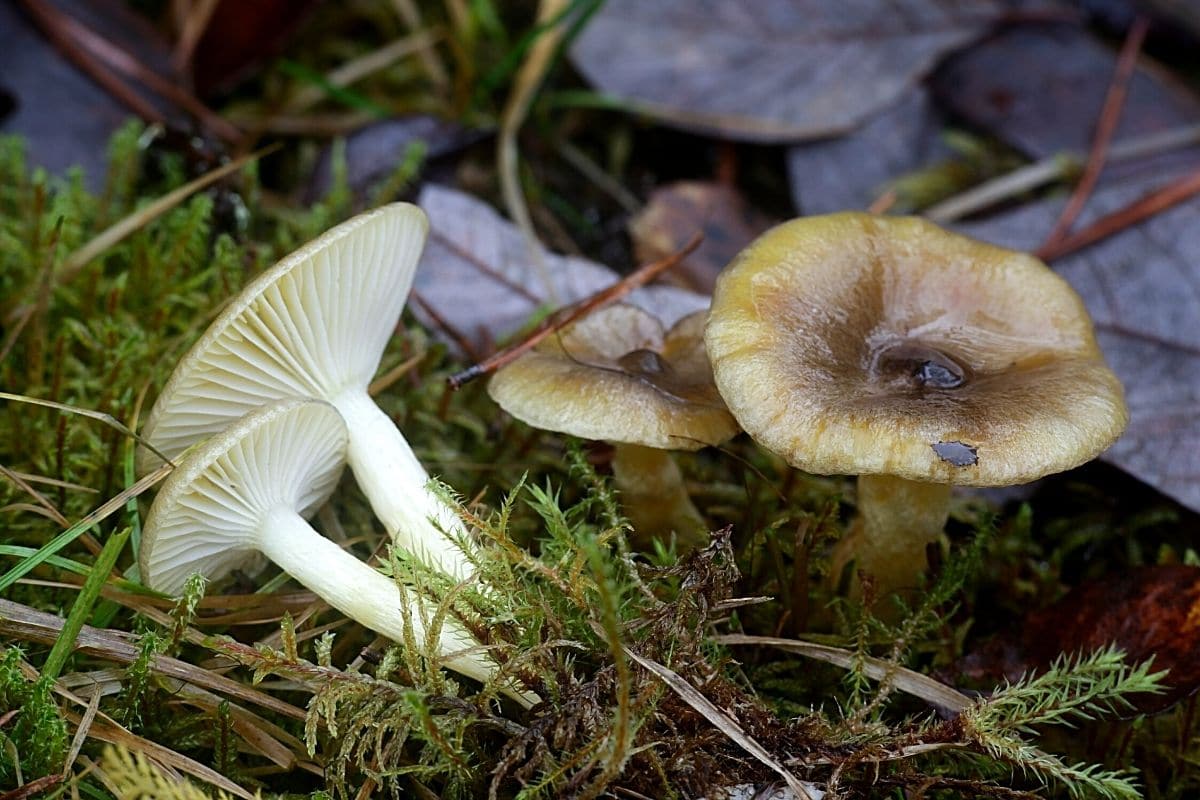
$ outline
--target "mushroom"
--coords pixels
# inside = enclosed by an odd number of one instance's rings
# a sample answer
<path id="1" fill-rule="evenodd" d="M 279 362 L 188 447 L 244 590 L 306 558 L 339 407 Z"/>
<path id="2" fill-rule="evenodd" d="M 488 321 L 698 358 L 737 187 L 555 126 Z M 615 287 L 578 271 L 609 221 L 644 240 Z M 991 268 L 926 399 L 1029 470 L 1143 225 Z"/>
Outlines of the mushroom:
<path id="1" fill-rule="evenodd" d="M 347 427 L 336 409 L 323 401 L 292 398 L 261 406 L 190 452 L 165 481 L 146 518 L 139 554 L 140 575 L 148 587 L 178 595 L 190 575 L 198 572 L 215 581 L 238 569 L 258 569 L 264 555 L 334 608 L 371 629 L 397 641 L 405 641 L 407 629 L 418 642 L 428 635 L 423 614 L 403 615 L 402 609 L 421 609 L 421 600 L 412 595 L 402 598 L 399 585 L 319 534 L 304 520 L 331 496 L 345 464 L 348 441 Z M 498 665 L 477 652 L 481 645 L 456 619 L 444 618 L 437 642 L 447 667 L 485 683 L 494 676 Z M 529 706 L 536 698 L 506 685 L 505 692 Z"/>
<path id="2" fill-rule="evenodd" d="M 349 434 L 348 460 L 356 479 L 393 541 L 421 560 L 461 580 L 473 571 L 464 553 L 450 542 L 465 540 L 465 531 L 455 512 L 425 487 L 430 478 L 395 425 L 366 392 L 405 304 L 428 229 L 425 213 L 409 203 L 395 203 L 352 218 L 294 252 L 248 284 L 180 361 L 147 418 L 142 435 L 164 455 L 173 459 L 194 443 L 219 432 L 246 413 L 273 400 L 289 397 L 317 397 L 334 405 L 346 421 Z M 156 466 L 156 457 L 146 448 L 139 452 L 139 471 L 144 473 Z"/>
<path id="3" fill-rule="evenodd" d="M 694 542 L 708 527 L 688 496 L 677 464 L 667 450 L 694 450 L 721 443 L 739 431 L 715 388 L 703 344 L 704 311 L 686 316 L 665 333 L 661 322 L 643 309 L 619 303 L 594 312 L 548 338 L 498 372 L 489 380 L 489 395 L 510 414 L 535 427 L 615 444 L 612 465 L 615 483 L 636 531 L 662 536 L 672 530 Z"/>
<path id="4" fill-rule="evenodd" d="M 885 593 L 911 586 L 925 564 L 925 545 L 939 536 L 946 521 L 951 485 L 1002 486 L 1027 482 L 1087 462 L 1112 444 L 1128 422 L 1121 385 L 1103 361 L 1083 302 L 1067 283 L 1036 258 L 950 233 L 922 219 L 848 212 L 793 220 L 769 230 L 738 255 L 718 279 L 705 336 L 716 383 L 735 418 L 753 438 L 795 467 L 812 473 L 858 475 L 859 521 L 834 554 L 835 567 L 853 557 Z"/>

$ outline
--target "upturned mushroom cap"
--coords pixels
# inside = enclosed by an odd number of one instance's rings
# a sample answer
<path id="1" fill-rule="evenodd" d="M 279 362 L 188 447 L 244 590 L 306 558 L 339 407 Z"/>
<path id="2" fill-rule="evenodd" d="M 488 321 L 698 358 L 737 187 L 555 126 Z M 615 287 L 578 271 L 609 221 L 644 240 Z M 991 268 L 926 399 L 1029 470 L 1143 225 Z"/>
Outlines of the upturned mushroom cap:
<path id="1" fill-rule="evenodd" d="M 215 581 L 238 569 L 254 572 L 264 564 L 257 537 L 273 509 L 285 508 L 307 518 L 331 496 L 343 470 L 347 441 L 346 425 L 332 406 L 316 400 L 288 399 L 255 410 L 197 448 L 167 477 L 146 519 L 138 558 L 143 582 L 171 595 L 180 592 L 190 574 L 198 572 Z"/>
<path id="2" fill-rule="evenodd" d="M 616 304 L 590 314 L 547 339 L 499 371 L 490 380 L 488 390 L 492 398 L 509 413 L 534 427 L 596 440 L 637 444 L 668 450 L 695 450 L 727 440 L 739 430 L 716 390 L 703 343 L 704 312 L 688 315 L 666 332 L 655 317 L 635 306 Z"/>
<path id="3" fill-rule="evenodd" d="M 1012 485 L 1074 467 L 1098 455 L 1117 438 L 1128 420 L 1121 385 L 1102 360 L 1084 304 L 1068 284 L 1035 258 L 953 234 L 919 218 L 884 217 L 850 212 L 794 220 L 773 228 L 750 245 L 723 271 L 716 288 L 705 337 L 715 380 L 732 413 L 752 437 L 802 470 L 820 474 L 889 474 L 918 481 L 981 486 Z"/>
<path id="4" fill-rule="evenodd" d="M 143 436 L 171 459 L 196 442 L 216 433 L 253 409 L 283 397 L 316 397 L 332 401 L 349 388 L 366 386 L 374 374 L 405 303 L 429 226 L 423 211 L 409 203 L 395 203 L 358 216 L 334 228 L 293 253 L 253 280 L 185 355 L 160 394 L 143 428 Z M 157 457 L 144 449 L 139 452 L 138 470 L 144 473 L 158 465 Z"/>

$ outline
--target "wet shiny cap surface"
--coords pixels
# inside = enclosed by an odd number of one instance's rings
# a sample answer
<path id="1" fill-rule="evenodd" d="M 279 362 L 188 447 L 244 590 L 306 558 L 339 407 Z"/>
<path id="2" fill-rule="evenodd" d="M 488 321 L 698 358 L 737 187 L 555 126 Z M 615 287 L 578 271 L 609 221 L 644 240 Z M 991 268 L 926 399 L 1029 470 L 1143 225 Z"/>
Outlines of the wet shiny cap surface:
<path id="1" fill-rule="evenodd" d="M 755 439 L 799 468 L 818 474 L 890 474 L 914 480 L 981 486 L 1018 484 L 1083 463 L 1113 444 L 1128 420 L 1121 386 L 1100 355 L 1086 309 L 1071 287 L 1036 258 L 956 235 L 922 219 L 847 212 L 790 221 L 768 231 L 743 251 L 720 275 L 705 336 L 716 383 L 734 416 Z"/>
<path id="2" fill-rule="evenodd" d="M 656 318 L 635 306 L 616 304 L 593 313 L 547 339 L 493 376 L 487 389 L 492 398 L 509 413 L 535 427 L 590 439 L 629 443 L 670 450 L 694 450 L 727 440 L 739 430 L 717 391 L 704 349 L 703 330 L 706 316 L 703 312 L 685 317 L 667 332 Z"/>

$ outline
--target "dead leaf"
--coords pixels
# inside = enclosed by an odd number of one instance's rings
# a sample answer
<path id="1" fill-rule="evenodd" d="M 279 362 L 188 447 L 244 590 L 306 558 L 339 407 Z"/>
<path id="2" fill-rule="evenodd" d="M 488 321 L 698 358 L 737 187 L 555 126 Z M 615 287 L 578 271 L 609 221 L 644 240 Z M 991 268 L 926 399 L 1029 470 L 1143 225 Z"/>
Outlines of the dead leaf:
<path id="1" fill-rule="evenodd" d="M 1169 669 L 1163 683 L 1170 688 L 1162 694 L 1136 696 L 1133 713 L 1156 713 L 1169 707 L 1200 689 L 1200 568 L 1177 565 L 1140 567 L 1079 585 L 1054 605 L 1028 614 L 1015 631 L 992 640 L 962 660 L 960 670 L 971 677 L 1016 680 L 1024 673 L 1044 669 L 1062 654 L 1088 653 L 1114 643 L 1125 652 L 1128 665 L 1154 658 L 1154 670 Z"/>
<path id="2" fill-rule="evenodd" d="M 717 274 L 754 238 L 777 222 L 749 204 L 743 195 L 734 188 L 720 183 L 697 181 L 681 181 L 654 189 L 645 208 L 629 222 L 629 229 L 637 259 L 643 262 L 655 261 L 678 251 L 699 232 L 704 237 L 700 245 L 666 279 L 700 292 L 711 293 Z"/>
<path id="3" fill-rule="evenodd" d="M 485 136 L 484 132 L 470 130 L 454 122 L 423 114 L 415 114 L 369 124 L 355 131 L 345 138 L 346 181 L 353 194 L 362 198 L 393 173 L 408 158 L 410 146 L 423 147 L 425 162 L 431 161 L 455 152 Z M 332 184 L 332 144 L 323 149 L 313 173 L 307 195 L 311 203 L 328 193 Z"/>
<path id="4" fill-rule="evenodd" d="M 1103 458 L 1194 510 L 1200 510 L 1200 264 L 1194 256 L 1200 249 L 1200 199 L 1193 199 L 1053 264 L 1054 268 L 1079 292 L 1094 319 L 1101 348 L 1125 388 L 1131 419 L 1128 429 Z M 1028 205 L 983 221 L 959 226 L 959 230 L 982 239 L 1019 250 L 1034 250 L 1040 245 L 1058 217 L 1063 201 L 1055 200 Z M 1145 179 L 1102 188 L 1091 198 L 1076 228 L 1132 202 L 1148 191 Z"/>
<path id="5" fill-rule="evenodd" d="M 490 206 L 471 195 L 429 183 L 421 192 L 418 203 L 430 217 L 431 229 L 414 284 L 413 313 L 452 347 L 461 339 L 479 354 L 486 353 L 498 342 L 518 331 L 536 312 L 578 301 L 616 282 L 620 277 L 608 268 L 582 258 L 557 255 L 541 250 L 541 271 L 521 232 Z M 625 300 L 656 315 L 668 327 L 687 314 L 708 308 L 709 297 L 676 287 L 651 285 L 631 292 Z"/>
<path id="6" fill-rule="evenodd" d="M 13 102 L 13 110 L 0 121 L 0 133 L 23 135 L 29 163 L 60 174 L 72 165 L 82 167 L 88 185 L 97 190 L 102 187 L 107 168 L 106 157 L 108 141 L 112 134 L 128 117 L 128 112 L 99 87 L 63 58 L 19 9 L 16 3 L 0 3 L 0 29 L 3 33 L 3 45 L 0 49 L 0 72 Z"/>
<path id="7" fill-rule="evenodd" d="M 1036 159 L 1066 151 L 1087 152 L 1116 65 L 1117 51 L 1078 27 L 1066 25 L 1016 27 L 953 57 L 936 74 L 931 82 L 940 103 Z M 1193 124 L 1200 120 L 1200 99 L 1165 71 L 1153 68 L 1145 58 L 1140 60 L 1131 80 L 1114 141 L 1122 141 Z M 1105 171 L 1105 180 L 1116 180 L 1133 172 L 1176 170 L 1200 163 L 1200 148 L 1192 148 L 1125 165 L 1112 165 Z"/>
<path id="8" fill-rule="evenodd" d="M 840 0 L 762 0 L 752 3 L 685 0 L 608 0 L 589 22 L 570 50 L 575 64 L 595 87 L 670 125 L 740 140 L 778 143 L 827 136 L 847 131 L 894 102 L 945 54 L 969 43 L 1002 17 L 1007 5 L 993 0 L 960 0 L 954 3 L 908 0 L 902 6 L 868 4 L 848 5 Z"/>
<path id="9" fill-rule="evenodd" d="M 851 209 L 866 209 L 880 197 L 889 182 L 903 175 L 952 157 L 954 153 L 946 144 L 942 134 L 947 122 L 922 85 L 907 90 L 900 100 L 870 119 L 859 129 L 842 137 L 794 146 L 788 149 L 787 160 L 792 199 L 803 214 L 819 214 Z"/>

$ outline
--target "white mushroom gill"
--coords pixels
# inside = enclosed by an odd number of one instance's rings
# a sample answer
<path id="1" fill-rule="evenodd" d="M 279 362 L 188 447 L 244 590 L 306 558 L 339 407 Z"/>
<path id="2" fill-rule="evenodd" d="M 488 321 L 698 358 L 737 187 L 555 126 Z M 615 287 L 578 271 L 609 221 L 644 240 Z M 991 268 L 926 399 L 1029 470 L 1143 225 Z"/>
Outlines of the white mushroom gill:
<path id="1" fill-rule="evenodd" d="M 399 430 L 366 393 L 406 301 L 429 225 L 422 211 L 411 204 L 396 203 L 356 217 L 294 252 L 248 285 L 184 357 L 159 396 L 142 433 L 161 452 L 172 458 L 199 440 L 223 430 L 242 415 L 273 400 L 289 397 L 317 397 L 332 403 L 346 420 L 350 436 L 349 462 L 359 484 L 395 543 L 426 563 L 462 580 L 473 572 L 467 556 L 453 541 L 465 539 L 465 531 L 455 512 L 425 487 L 429 477 Z M 142 473 L 156 466 L 155 457 L 144 451 L 138 459 Z"/>

